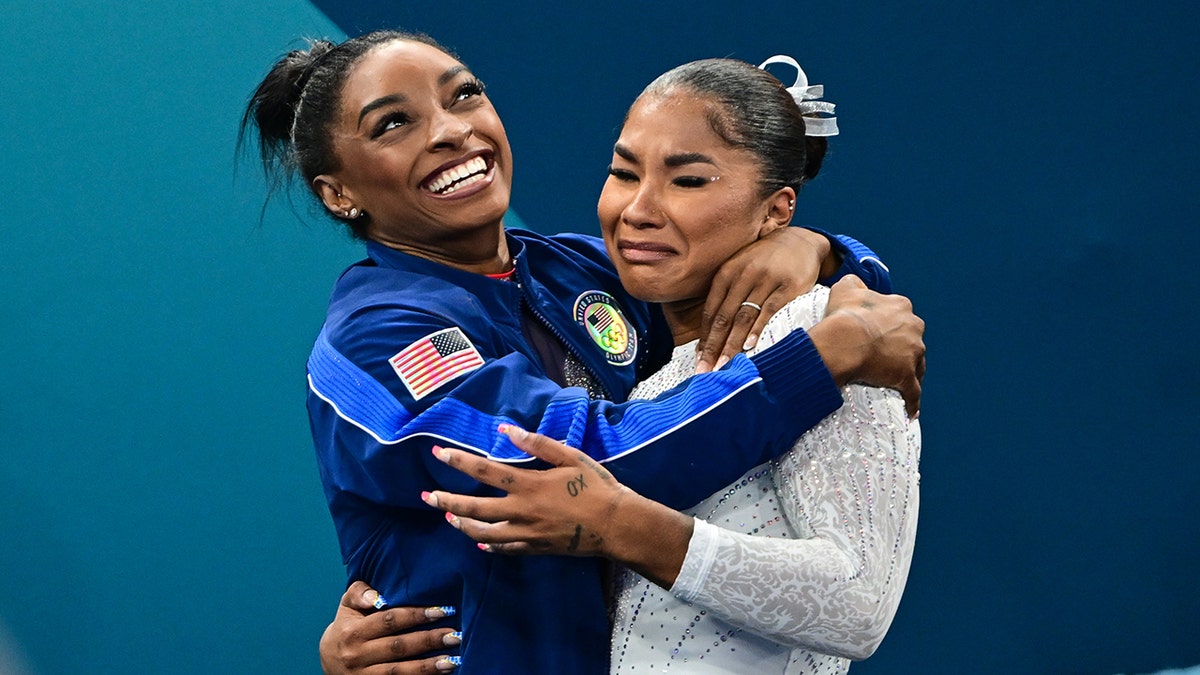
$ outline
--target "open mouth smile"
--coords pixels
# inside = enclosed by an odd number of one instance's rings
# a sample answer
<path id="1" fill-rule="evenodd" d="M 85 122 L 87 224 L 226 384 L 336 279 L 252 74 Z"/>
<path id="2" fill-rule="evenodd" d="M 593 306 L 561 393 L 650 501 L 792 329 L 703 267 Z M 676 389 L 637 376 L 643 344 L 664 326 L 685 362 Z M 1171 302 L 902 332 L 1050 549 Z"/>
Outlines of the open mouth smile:
<path id="1" fill-rule="evenodd" d="M 480 154 L 458 162 L 449 166 L 443 166 L 422 182 L 423 188 L 437 195 L 447 196 L 488 180 L 493 166 L 490 154 Z"/>

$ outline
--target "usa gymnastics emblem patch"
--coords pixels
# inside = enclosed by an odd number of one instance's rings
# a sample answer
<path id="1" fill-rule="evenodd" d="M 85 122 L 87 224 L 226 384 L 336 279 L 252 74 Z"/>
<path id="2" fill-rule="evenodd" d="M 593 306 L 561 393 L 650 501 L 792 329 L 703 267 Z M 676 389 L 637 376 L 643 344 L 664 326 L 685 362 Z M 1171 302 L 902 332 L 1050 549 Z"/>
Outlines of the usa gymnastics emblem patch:
<path id="1" fill-rule="evenodd" d="M 415 400 L 419 400 L 447 382 L 461 375 L 482 367 L 484 360 L 471 342 L 457 326 L 430 334 L 415 342 L 388 360 Z"/>
<path id="2" fill-rule="evenodd" d="M 610 294 L 600 291 L 589 291 L 580 295 L 575 302 L 574 309 L 575 320 L 586 329 L 593 342 L 602 350 L 607 361 L 615 365 L 626 365 L 633 362 L 637 353 L 637 335 L 631 328 L 615 300 Z"/>

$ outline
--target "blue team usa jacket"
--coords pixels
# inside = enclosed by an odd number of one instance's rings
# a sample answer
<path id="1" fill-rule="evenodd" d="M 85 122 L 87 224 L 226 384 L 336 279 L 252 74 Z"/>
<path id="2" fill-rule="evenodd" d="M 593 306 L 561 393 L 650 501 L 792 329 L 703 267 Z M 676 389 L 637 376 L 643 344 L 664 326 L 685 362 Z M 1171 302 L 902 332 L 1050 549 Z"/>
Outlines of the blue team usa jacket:
<path id="1" fill-rule="evenodd" d="M 673 340 L 659 309 L 626 295 L 599 239 L 577 235 L 546 236 L 512 229 L 506 234 L 516 270 L 512 282 L 464 272 L 369 242 L 368 258 L 348 268 L 336 283 L 324 325 L 308 361 L 308 408 L 321 476 L 350 579 L 366 580 L 394 606 L 454 605 L 461 611 L 446 622 L 463 630 L 461 673 L 607 673 L 609 631 L 600 560 L 551 556 L 511 557 L 484 553 L 419 499 L 422 491 L 439 489 L 468 494 L 496 494 L 432 457 L 434 444 L 471 450 L 494 459 L 532 467 L 541 466 L 496 432 L 499 423 L 515 424 L 581 448 L 636 492 L 676 508 L 689 507 L 790 447 L 794 440 L 841 404 L 840 394 L 804 331 L 800 331 L 751 359 L 739 355 L 721 371 L 700 376 L 652 401 L 625 401 L 635 383 L 659 368 L 669 356 Z M 522 333 L 522 311 L 529 311 L 577 357 L 606 391 L 609 400 L 592 400 L 583 388 L 561 387 L 548 379 L 537 354 Z M 869 250 L 849 238 L 837 238 L 846 261 L 840 274 L 856 273 L 875 290 L 890 291 L 889 275 Z"/>

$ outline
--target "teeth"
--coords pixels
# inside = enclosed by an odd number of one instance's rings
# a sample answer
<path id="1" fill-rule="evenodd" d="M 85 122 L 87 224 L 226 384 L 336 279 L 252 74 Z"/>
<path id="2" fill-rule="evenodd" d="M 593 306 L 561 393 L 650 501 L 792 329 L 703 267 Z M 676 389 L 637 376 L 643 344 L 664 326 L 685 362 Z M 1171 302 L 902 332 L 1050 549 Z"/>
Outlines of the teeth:
<path id="1" fill-rule="evenodd" d="M 430 183 L 429 188 L 432 192 L 444 194 L 448 194 L 483 179 L 487 168 L 486 161 L 481 157 L 476 157 L 459 165 L 442 172 L 435 180 Z"/>
<path id="2" fill-rule="evenodd" d="M 459 189 L 463 188 L 472 184 L 477 183 L 485 179 L 484 174 L 474 174 L 460 183 L 450 186 L 440 193 L 443 194 L 449 194 L 454 192 Z"/>

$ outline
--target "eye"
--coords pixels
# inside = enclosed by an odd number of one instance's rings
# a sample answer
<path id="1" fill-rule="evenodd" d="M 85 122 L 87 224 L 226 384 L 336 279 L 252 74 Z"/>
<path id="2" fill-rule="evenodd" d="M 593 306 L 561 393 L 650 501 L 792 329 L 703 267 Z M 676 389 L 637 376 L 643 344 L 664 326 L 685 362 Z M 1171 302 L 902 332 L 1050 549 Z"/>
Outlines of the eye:
<path id="1" fill-rule="evenodd" d="M 457 89 L 454 99 L 455 103 L 477 96 L 482 95 L 484 91 L 484 84 L 478 78 L 464 83 Z"/>
<path id="2" fill-rule="evenodd" d="M 637 176 L 633 172 L 626 169 L 616 168 L 609 164 L 607 171 L 609 175 L 619 181 L 626 182 L 633 182 L 637 180 Z"/>
<path id="3" fill-rule="evenodd" d="M 407 113 L 397 111 L 389 113 L 383 117 L 375 128 L 375 131 L 372 137 L 377 137 L 387 132 L 401 127 L 411 122 L 411 119 Z"/>
<path id="4" fill-rule="evenodd" d="M 700 188 L 716 180 L 716 177 L 686 176 L 682 176 L 674 178 L 672 183 L 680 187 L 687 188 Z"/>

